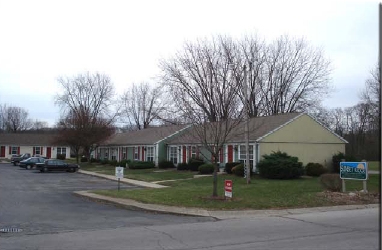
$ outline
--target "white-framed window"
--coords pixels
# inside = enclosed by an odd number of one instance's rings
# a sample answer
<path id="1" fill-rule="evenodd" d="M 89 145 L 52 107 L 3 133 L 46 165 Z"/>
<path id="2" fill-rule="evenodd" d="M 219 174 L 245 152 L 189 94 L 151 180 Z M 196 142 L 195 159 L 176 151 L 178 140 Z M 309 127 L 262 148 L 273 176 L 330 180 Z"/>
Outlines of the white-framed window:
<path id="1" fill-rule="evenodd" d="M 124 147 L 122 149 L 122 157 L 125 161 L 127 154 L 127 149 L 128 148 Z"/>
<path id="2" fill-rule="evenodd" d="M 191 146 L 191 158 L 196 158 L 197 154 L 197 150 L 196 146 Z"/>
<path id="3" fill-rule="evenodd" d="M 240 145 L 239 148 L 239 160 L 240 162 L 244 162 L 246 159 L 246 149 L 245 145 Z M 253 146 L 254 145 L 249 145 L 249 152 L 250 166 L 253 166 L 254 153 Z"/>
<path id="4" fill-rule="evenodd" d="M 12 146 L 11 149 L 11 154 L 13 155 L 14 154 L 18 154 L 18 147 Z"/>
<path id="5" fill-rule="evenodd" d="M 57 147 L 56 151 L 57 149 L 57 154 L 61 154 L 66 155 L 66 147 Z"/>
<path id="6" fill-rule="evenodd" d="M 41 147 L 33 147 L 34 154 L 37 155 L 41 155 Z"/>
<path id="7" fill-rule="evenodd" d="M 139 152 L 138 147 L 134 147 L 134 160 L 139 160 Z"/>
<path id="8" fill-rule="evenodd" d="M 178 147 L 174 146 L 173 147 L 169 147 L 169 160 L 175 164 L 179 163 L 178 162 Z"/>
<path id="9" fill-rule="evenodd" d="M 146 160 L 152 162 L 154 161 L 154 147 L 146 147 Z"/>

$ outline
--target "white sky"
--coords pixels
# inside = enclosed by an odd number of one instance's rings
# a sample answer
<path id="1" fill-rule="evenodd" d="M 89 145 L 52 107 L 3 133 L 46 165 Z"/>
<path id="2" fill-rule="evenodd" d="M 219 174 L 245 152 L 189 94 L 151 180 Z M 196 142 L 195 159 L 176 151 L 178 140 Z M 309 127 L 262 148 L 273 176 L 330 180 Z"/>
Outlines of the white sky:
<path id="1" fill-rule="evenodd" d="M 73 76 L 87 71 L 104 73 L 110 76 L 118 93 L 122 93 L 134 82 L 148 81 L 159 73 L 158 60 L 172 55 L 181 48 L 185 40 L 191 41 L 220 34 L 229 35 L 239 38 L 244 35 L 254 33 L 269 40 L 284 34 L 299 37 L 305 37 L 313 46 L 321 46 L 332 63 L 333 70 L 331 83 L 336 91 L 328 98 L 323 96 L 323 105 L 329 107 L 345 107 L 355 105 L 358 101 L 358 93 L 364 87 L 364 83 L 377 63 L 378 55 L 378 1 L 307 1 L 203 0 L 139 0 L 134 1 L 100 0 L 65 0 L 61 1 L 49 0 L 0 0 L 0 104 L 19 106 L 28 109 L 31 118 L 46 121 L 52 126 L 59 117 L 59 109 L 54 104 L 54 97 L 59 91 L 57 76 Z"/>

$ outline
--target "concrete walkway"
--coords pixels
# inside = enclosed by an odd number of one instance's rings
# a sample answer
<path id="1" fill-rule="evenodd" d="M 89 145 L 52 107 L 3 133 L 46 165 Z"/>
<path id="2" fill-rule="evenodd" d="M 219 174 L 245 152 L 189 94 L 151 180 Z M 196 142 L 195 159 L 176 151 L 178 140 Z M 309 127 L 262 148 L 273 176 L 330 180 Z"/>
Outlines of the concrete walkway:
<path id="1" fill-rule="evenodd" d="M 281 216 L 293 214 L 300 214 L 318 212 L 348 210 L 370 208 L 379 208 L 380 204 L 354 205 L 333 206 L 325 207 L 304 208 L 276 210 L 240 210 L 236 211 L 232 210 L 227 211 L 217 210 L 209 210 L 197 208 L 181 207 L 170 206 L 154 204 L 149 204 L 138 202 L 134 200 L 128 199 L 114 198 L 106 196 L 95 194 L 90 191 L 77 191 L 73 193 L 79 196 L 88 198 L 88 199 L 110 203 L 125 207 L 131 209 L 137 209 L 155 212 L 175 214 L 195 216 L 204 216 L 213 217 L 217 219 L 221 219 L 244 218 L 258 216 Z M 123 178 L 120 181 L 124 183 L 150 188 L 165 188 L 167 186 L 146 182 Z M 117 181 L 116 177 L 82 170 L 79 170 L 79 173 L 116 181 Z"/>

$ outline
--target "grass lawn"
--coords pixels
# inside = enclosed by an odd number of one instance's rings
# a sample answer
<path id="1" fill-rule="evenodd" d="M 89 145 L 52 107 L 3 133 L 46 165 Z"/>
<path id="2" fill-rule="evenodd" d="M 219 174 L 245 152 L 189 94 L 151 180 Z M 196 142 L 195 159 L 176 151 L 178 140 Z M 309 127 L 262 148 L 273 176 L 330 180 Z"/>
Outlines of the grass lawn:
<path id="1" fill-rule="evenodd" d="M 224 210 L 235 209 L 274 209 L 339 205 L 317 194 L 323 191 L 320 185 L 318 178 L 304 178 L 293 180 L 272 180 L 259 178 L 258 176 L 252 178 L 252 183 L 247 185 L 244 178 L 231 175 L 218 175 L 218 196 L 224 196 L 224 180 L 229 179 L 233 181 L 233 200 L 214 200 L 210 199 L 212 192 L 212 177 L 205 177 L 189 180 L 181 180 L 174 182 L 162 183 L 170 188 L 154 189 L 130 190 L 105 190 L 95 191 L 94 193 L 120 198 L 130 198 L 145 203 L 149 203 L 188 207 L 196 207 L 208 209 Z M 379 192 L 380 184 L 379 185 L 380 175 L 370 175 L 368 182 L 368 188 L 369 192 Z M 346 180 L 346 187 L 347 191 L 357 191 L 362 190 L 362 181 L 352 181 Z"/>
<path id="2" fill-rule="evenodd" d="M 172 180 L 192 178 L 196 174 L 188 171 L 177 171 L 176 169 L 164 170 L 156 168 L 150 169 L 128 169 L 124 168 L 124 177 L 126 178 L 150 182 L 166 180 Z M 84 163 L 80 164 L 82 170 L 95 172 L 98 173 L 115 176 L 115 166 Z"/>
<path id="3" fill-rule="evenodd" d="M 369 170 L 380 171 L 381 167 L 380 169 L 380 162 L 378 161 L 372 161 L 368 162 L 368 164 Z"/>

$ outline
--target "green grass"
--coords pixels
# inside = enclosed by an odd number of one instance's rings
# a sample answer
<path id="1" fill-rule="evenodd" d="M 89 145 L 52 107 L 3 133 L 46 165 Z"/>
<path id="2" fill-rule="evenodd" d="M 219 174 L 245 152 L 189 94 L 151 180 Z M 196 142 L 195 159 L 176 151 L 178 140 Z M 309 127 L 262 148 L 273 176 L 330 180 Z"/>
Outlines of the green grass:
<path id="1" fill-rule="evenodd" d="M 370 161 L 369 163 L 368 161 L 368 166 L 369 170 L 378 171 L 380 171 L 381 170 L 380 163 L 379 161 Z"/>
<path id="2" fill-rule="evenodd" d="M 150 182 L 168 180 L 174 180 L 192 178 L 197 173 L 188 171 L 178 171 L 175 169 L 171 169 L 167 170 L 155 168 L 151 169 L 128 169 L 124 168 L 124 177 L 126 178 Z M 82 170 L 94 172 L 114 176 L 115 174 L 115 166 L 84 163 L 80 164 Z"/>
<path id="3" fill-rule="evenodd" d="M 244 178 L 228 175 L 218 175 L 218 196 L 224 196 L 224 180 L 229 179 L 233 180 L 233 200 L 214 200 L 210 199 L 212 192 L 212 177 L 205 177 L 189 180 L 181 180 L 174 182 L 162 183 L 170 188 L 154 189 L 128 190 L 115 191 L 117 190 L 107 190 L 95 191 L 94 193 L 120 198 L 130 198 L 145 203 L 149 203 L 187 207 L 195 207 L 208 209 L 225 210 L 233 209 L 237 210 L 244 209 L 275 209 L 305 207 L 311 207 L 337 205 L 326 199 L 317 195 L 318 193 L 323 191 L 318 178 L 304 178 L 293 180 L 272 180 L 259 178 L 258 176 L 252 179 L 252 183 L 247 185 Z M 371 175 L 368 181 L 368 188 L 369 192 L 379 192 L 379 175 Z M 362 190 L 362 181 L 348 181 L 347 179 L 346 184 L 347 191 L 357 191 Z"/>

